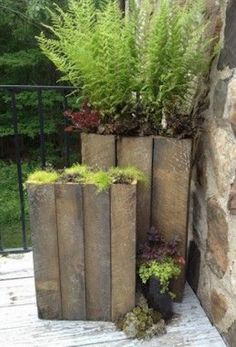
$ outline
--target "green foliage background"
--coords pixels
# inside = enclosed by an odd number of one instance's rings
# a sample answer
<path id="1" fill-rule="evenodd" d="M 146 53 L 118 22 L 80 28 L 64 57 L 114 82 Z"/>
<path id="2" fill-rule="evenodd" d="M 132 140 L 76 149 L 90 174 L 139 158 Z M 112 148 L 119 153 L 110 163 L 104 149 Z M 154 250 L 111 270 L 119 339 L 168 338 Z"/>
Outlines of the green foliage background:
<path id="1" fill-rule="evenodd" d="M 22 84 L 29 85 L 55 85 L 59 77 L 58 73 L 47 58 L 41 52 L 35 38 L 42 30 L 42 22 L 49 23 L 49 14 L 45 7 L 52 7 L 54 2 L 66 9 L 67 0 L 0 0 L 0 85 Z M 21 247 L 21 227 L 17 172 L 15 161 L 14 144 L 12 135 L 13 133 L 10 104 L 10 95 L 0 90 L 0 217 L 0 230 L 2 234 L 4 248 Z M 17 107 L 19 122 L 19 130 L 20 136 L 23 178 L 25 179 L 27 175 L 39 165 L 39 126 L 37 104 L 37 96 L 35 92 L 24 92 L 17 95 Z M 57 166 L 63 165 L 63 139 L 62 96 L 57 93 L 47 91 L 43 93 L 43 98 L 45 121 L 47 163 Z M 25 199 L 26 209 L 26 221 L 27 233 L 29 234 L 28 212 L 27 199 Z"/>

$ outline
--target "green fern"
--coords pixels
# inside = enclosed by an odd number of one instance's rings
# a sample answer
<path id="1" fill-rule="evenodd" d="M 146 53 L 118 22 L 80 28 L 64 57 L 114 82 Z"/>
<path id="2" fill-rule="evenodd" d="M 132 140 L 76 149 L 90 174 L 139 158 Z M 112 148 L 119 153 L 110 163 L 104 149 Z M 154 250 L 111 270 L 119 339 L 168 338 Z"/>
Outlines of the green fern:
<path id="1" fill-rule="evenodd" d="M 75 0 L 69 1 L 69 10 L 66 14 L 57 6 L 55 13 L 51 13 L 52 19 L 52 27 L 47 27 L 53 34 L 55 39 L 47 38 L 42 34 L 38 39 L 42 50 L 64 75 L 63 79 L 69 82 L 80 89 L 84 99 L 88 99 L 94 107 L 99 109 L 104 116 L 114 114 L 116 110 L 127 104 L 132 98 L 133 84 L 135 72 L 135 64 L 132 23 L 123 18 L 116 1 L 110 1 L 99 9 L 95 8 L 94 1 L 88 0 L 79 1 Z"/>
<path id="2" fill-rule="evenodd" d="M 104 1 L 100 8 L 96 8 L 93 0 L 70 0 L 68 12 L 64 12 L 57 5 L 51 14 L 52 26 L 48 28 L 53 36 L 48 38 L 42 33 L 38 40 L 41 48 L 48 58 L 53 61 L 62 74 L 62 79 L 77 87 L 83 99 L 89 101 L 93 107 L 99 110 L 104 119 L 131 116 L 130 111 L 124 112 L 124 110 L 134 110 L 137 103 L 143 112 L 138 112 L 146 119 L 150 118 L 150 113 L 154 115 L 153 122 L 159 124 L 163 114 L 170 114 L 174 112 L 179 114 L 189 112 L 199 79 L 207 70 L 210 58 L 207 50 L 212 40 L 206 40 L 204 36 L 208 25 L 203 15 L 203 0 L 196 0 L 190 4 L 180 5 L 174 0 L 160 0 L 158 6 L 153 1 L 143 0 L 138 7 L 135 1 L 131 0 L 129 13 L 124 17 L 119 9 L 118 1 L 112 0 Z"/>
<path id="3" fill-rule="evenodd" d="M 163 113 L 170 113 L 174 112 L 183 113 L 189 111 L 188 107 L 196 90 L 198 80 L 206 70 L 209 64 L 209 59 L 208 48 L 211 41 L 203 38 L 208 25 L 203 18 L 203 4 L 202 0 L 196 0 L 193 4 L 178 6 L 175 1 L 167 0 L 161 0 L 160 9 L 154 13 L 151 19 L 150 30 L 147 41 L 148 41 L 143 64 L 146 67 L 143 73 L 144 77 L 144 85 L 142 89 L 142 96 L 148 106 L 153 105 L 156 111 L 156 116 L 160 119 Z"/>

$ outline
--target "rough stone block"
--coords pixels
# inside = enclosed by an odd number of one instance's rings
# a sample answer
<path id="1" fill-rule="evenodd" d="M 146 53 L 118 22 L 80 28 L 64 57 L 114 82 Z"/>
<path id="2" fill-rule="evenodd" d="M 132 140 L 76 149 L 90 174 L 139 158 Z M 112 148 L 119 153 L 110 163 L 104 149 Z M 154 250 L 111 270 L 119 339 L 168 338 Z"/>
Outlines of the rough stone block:
<path id="1" fill-rule="evenodd" d="M 231 186 L 230 196 L 229 197 L 228 206 L 229 210 L 232 215 L 236 215 L 236 178 L 235 180 Z"/>
<path id="2" fill-rule="evenodd" d="M 215 290 L 214 289 L 211 293 L 210 299 L 211 303 L 211 313 L 214 323 L 218 324 L 223 318 L 224 317 L 226 313 L 228 308 L 227 303 L 225 296 L 219 293 Z"/>
<path id="3" fill-rule="evenodd" d="M 236 320 L 235 320 L 228 330 L 224 335 L 225 336 L 228 343 L 230 347 L 236 347 Z"/>
<path id="4" fill-rule="evenodd" d="M 225 213 L 214 196 L 208 200 L 207 209 L 208 227 L 207 244 L 207 248 L 206 259 L 208 264 L 211 269 L 219 279 L 223 277 L 227 269 L 228 265 L 228 253 L 229 249 L 228 238 L 228 226 Z"/>
<path id="5" fill-rule="evenodd" d="M 235 68 L 236 66 L 236 43 L 235 39 L 236 25 L 236 2 L 233 0 L 229 0 L 228 3 L 226 14 L 226 19 L 224 37 L 224 46 L 221 53 L 219 61 L 218 66 L 219 69 L 223 69 L 226 65 L 230 68 Z"/>

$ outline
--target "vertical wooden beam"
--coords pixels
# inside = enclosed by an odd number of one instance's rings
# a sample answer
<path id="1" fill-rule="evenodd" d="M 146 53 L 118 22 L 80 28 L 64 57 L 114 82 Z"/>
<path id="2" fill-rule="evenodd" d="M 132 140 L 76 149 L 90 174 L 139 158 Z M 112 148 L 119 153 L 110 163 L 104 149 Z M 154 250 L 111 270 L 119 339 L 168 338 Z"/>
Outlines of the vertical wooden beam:
<path id="1" fill-rule="evenodd" d="M 112 166 L 116 166 L 116 140 L 114 135 L 104 135 L 106 136 L 95 134 L 91 134 L 81 133 L 81 143 L 82 163 L 92 167 L 98 167 L 102 169 L 106 169 Z"/>
<path id="2" fill-rule="evenodd" d="M 153 179 L 152 221 L 152 224 L 164 235 L 167 240 L 171 240 L 174 236 L 178 236 L 181 241 L 180 246 L 180 254 L 186 259 L 187 236 L 188 220 L 189 193 L 191 164 L 191 140 L 186 139 L 182 140 L 160 137 L 155 137 L 154 142 Z M 182 298 L 185 281 L 185 275 L 183 270 L 182 276 L 174 283 L 173 291 L 177 294 L 177 300 L 181 300 Z"/>
<path id="3" fill-rule="evenodd" d="M 111 259 L 112 269 L 111 274 L 112 308 L 112 320 L 114 321 L 135 307 L 135 290 L 136 268 L 136 185 L 124 185 L 118 184 L 112 186 L 111 191 Z"/>
<path id="4" fill-rule="evenodd" d="M 85 289 L 84 258 L 84 242 L 83 219 L 82 187 L 77 184 L 67 184 L 56 184 L 55 187 L 56 205 L 58 234 L 59 252 L 61 281 L 62 309 L 63 319 L 74 320 L 86 320 Z"/>
<path id="5" fill-rule="evenodd" d="M 151 209 L 151 187 L 152 167 L 153 145 L 153 139 L 150 135 L 150 137 L 124 137 L 119 139 L 117 143 L 117 158 L 118 166 L 134 166 L 141 170 L 141 171 L 145 173 L 149 181 L 147 185 L 142 184 L 144 183 L 139 183 L 137 189 L 137 245 L 145 241 L 147 233 L 150 227 Z"/>
<path id="6" fill-rule="evenodd" d="M 30 220 L 32 236 L 33 255 L 34 261 L 35 281 L 38 312 L 39 318 L 46 319 L 62 319 L 61 304 L 60 277 L 59 270 L 58 246 L 56 217 L 54 184 L 42 185 L 36 185 L 28 184 L 30 212 Z"/>
<path id="7" fill-rule="evenodd" d="M 84 225 L 85 247 L 85 258 L 86 280 L 86 302 L 87 320 L 101 320 L 106 321 L 111 320 L 111 244 L 110 221 L 110 191 L 98 193 L 96 187 L 91 185 L 87 185 L 83 187 L 84 201 Z"/>

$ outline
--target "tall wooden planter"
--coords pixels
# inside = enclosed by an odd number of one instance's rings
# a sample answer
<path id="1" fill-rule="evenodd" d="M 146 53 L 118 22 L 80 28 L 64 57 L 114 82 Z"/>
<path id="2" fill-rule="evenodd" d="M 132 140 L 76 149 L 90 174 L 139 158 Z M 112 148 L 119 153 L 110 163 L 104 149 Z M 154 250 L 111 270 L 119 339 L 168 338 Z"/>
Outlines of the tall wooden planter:
<path id="1" fill-rule="evenodd" d="M 91 185 L 82 186 L 78 184 L 68 183 L 69 184 L 28 185 L 30 212 L 35 275 L 36 292 L 39 317 L 45 319 L 96 320 L 113 321 L 134 307 L 135 303 L 136 251 L 136 185 L 126 185 L 120 184 L 114 185 L 106 192 L 98 193 L 95 187 Z"/>
<path id="2" fill-rule="evenodd" d="M 150 136 L 144 137 L 116 137 L 112 135 L 85 134 L 81 134 L 81 157 L 84 164 L 106 168 L 117 165 L 122 166 L 126 166 L 130 165 L 135 166 L 144 172 L 148 177 L 150 184 L 146 186 L 139 184 L 137 188 L 137 243 L 142 243 L 146 239 L 148 230 L 152 225 L 160 230 L 167 240 L 171 239 L 174 236 L 178 236 L 181 241 L 180 246 L 180 253 L 186 260 L 188 217 L 189 189 L 191 172 L 191 155 L 192 141 L 188 139 L 181 140 L 177 139 L 158 136 L 154 137 Z M 180 280 L 174 282 L 173 290 L 177 295 L 177 301 L 182 299 L 185 281 L 185 270 L 184 268 Z"/>
<path id="3" fill-rule="evenodd" d="M 150 227 L 151 209 L 151 191 L 152 169 L 153 143 L 153 139 L 151 136 L 141 137 L 118 137 L 111 135 L 85 134 L 81 134 L 81 155 L 82 163 L 91 166 L 95 166 L 106 169 L 112 166 L 120 166 L 118 167 L 132 166 L 136 167 L 146 174 L 149 181 L 149 185 L 145 185 L 142 183 L 138 183 L 137 192 L 137 244 L 144 242 L 148 231 Z"/>
<path id="4" fill-rule="evenodd" d="M 164 235 L 166 240 L 170 241 L 175 236 L 180 240 L 179 247 L 180 255 L 186 260 L 188 228 L 189 194 L 191 171 L 191 157 L 192 141 L 188 139 L 180 140 L 171 138 L 157 137 L 154 140 L 153 165 L 152 203 L 152 224 Z M 177 301 L 182 301 L 185 282 L 185 266 L 182 273 L 179 279 L 173 282 L 173 286 L 172 290 L 176 295 Z"/>

